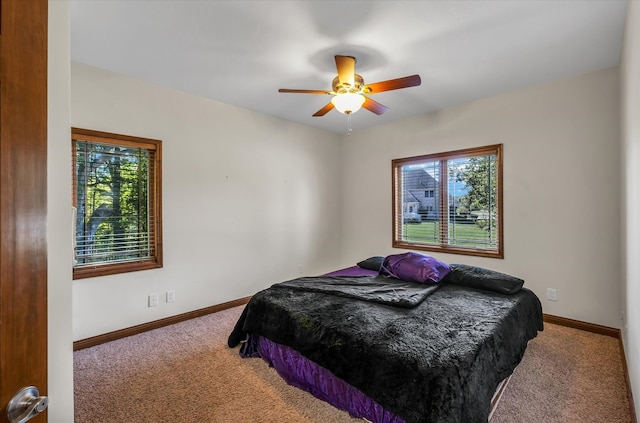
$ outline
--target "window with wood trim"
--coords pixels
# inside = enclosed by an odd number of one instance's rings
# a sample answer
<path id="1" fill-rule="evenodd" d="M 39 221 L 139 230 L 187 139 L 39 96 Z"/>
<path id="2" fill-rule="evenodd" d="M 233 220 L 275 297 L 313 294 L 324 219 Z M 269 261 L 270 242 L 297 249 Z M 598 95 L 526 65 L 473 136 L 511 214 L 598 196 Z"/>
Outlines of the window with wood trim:
<path id="1" fill-rule="evenodd" d="M 161 170 L 161 141 L 76 128 L 72 128 L 74 235 L 74 262 L 73 275 L 75 279 L 135 271 L 162 267 Z"/>
<path id="2" fill-rule="evenodd" d="M 407 158 L 392 160 L 393 190 L 393 247 L 400 248 L 500 258 L 504 258 L 502 191 L 502 144 Z"/>

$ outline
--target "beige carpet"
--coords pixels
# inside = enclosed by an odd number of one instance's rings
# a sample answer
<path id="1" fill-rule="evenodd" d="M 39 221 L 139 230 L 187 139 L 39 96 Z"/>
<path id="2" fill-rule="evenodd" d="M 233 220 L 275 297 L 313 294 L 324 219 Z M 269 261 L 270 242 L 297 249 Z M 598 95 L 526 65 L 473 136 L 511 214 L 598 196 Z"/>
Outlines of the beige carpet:
<path id="1" fill-rule="evenodd" d="M 629 404 L 623 370 L 619 340 L 614 338 L 551 324 L 545 324 L 545 330 L 530 342 L 524 357 L 514 374 L 494 413 L 491 423 L 532 422 L 588 422 L 627 423 L 631 422 Z"/>
<path id="2" fill-rule="evenodd" d="M 135 422 L 139 423 L 254 422 L 305 423 L 362 422 L 296 388 L 289 386 L 261 359 L 240 359 L 237 350 L 226 347 L 226 339 L 243 308 L 235 308 L 76 352 L 74 356 L 75 423 Z M 492 418 L 491 423 L 518 422 L 631 422 L 617 339 L 547 324 L 546 330 L 531 342 L 523 361 L 514 374 Z"/>

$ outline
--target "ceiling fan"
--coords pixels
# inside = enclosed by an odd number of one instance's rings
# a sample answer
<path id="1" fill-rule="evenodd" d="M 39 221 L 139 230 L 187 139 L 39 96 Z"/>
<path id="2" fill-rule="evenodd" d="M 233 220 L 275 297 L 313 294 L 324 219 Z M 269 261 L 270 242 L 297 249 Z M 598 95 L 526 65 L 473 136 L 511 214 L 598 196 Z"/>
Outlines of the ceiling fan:
<path id="1" fill-rule="evenodd" d="M 330 102 L 312 116 L 317 117 L 323 116 L 335 107 L 340 112 L 348 115 L 356 112 L 362 107 L 378 115 L 382 114 L 387 111 L 387 107 L 364 95 L 416 86 L 421 85 L 421 79 L 419 75 L 414 75 L 365 85 L 362 76 L 355 73 L 356 57 L 336 55 L 335 59 L 338 76 L 333 79 L 332 86 L 332 91 L 289 89 L 279 89 L 278 92 L 287 93 L 326 94 L 334 96 Z"/>

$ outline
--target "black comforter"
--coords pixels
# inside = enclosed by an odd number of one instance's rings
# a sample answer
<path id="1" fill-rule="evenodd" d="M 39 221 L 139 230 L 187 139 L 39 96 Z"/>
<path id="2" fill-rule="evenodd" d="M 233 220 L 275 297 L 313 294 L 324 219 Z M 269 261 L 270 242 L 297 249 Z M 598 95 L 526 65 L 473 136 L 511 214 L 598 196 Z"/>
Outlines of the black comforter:
<path id="1" fill-rule="evenodd" d="M 418 422 L 487 422 L 492 396 L 499 382 L 510 374 L 521 360 L 528 342 L 542 329 L 542 312 L 539 300 L 532 292 L 524 288 L 515 294 L 507 295 L 445 283 L 414 308 L 403 308 L 327 293 L 307 291 L 294 286 L 275 286 L 253 295 L 229 339 L 229 345 L 234 346 L 247 334 L 262 335 L 277 343 L 289 346 L 357 388 L 384 407 L 409 423 Z"/>
<path id="2" fill-rule="evenodd" d="M 437 290 L 441 286 L 437 284 L 425 284 L 408 282 L 379 275 L 371 276 L 336 277 L 327 276 L 317 277 L 304 277 L 289 281 L 280 283 L 272 286 L 273 289 L 291 288 L 296 290 L 323 293 L 374 302 L 398 307 L 409 308 L 415 307 L 429 295 Z"/>

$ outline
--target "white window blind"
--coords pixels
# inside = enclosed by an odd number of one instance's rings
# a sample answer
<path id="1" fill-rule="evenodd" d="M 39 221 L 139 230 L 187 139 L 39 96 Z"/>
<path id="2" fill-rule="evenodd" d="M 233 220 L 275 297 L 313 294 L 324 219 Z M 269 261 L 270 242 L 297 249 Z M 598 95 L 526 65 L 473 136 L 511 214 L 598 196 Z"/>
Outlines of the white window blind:
<path id="1" fill-rule="evenodd" d="M 72 138 L 73 154 L 75 225 L 74 277 L 87 277 L 155 267 L 161 267 L 161 233 L 159 189 L 160 177 L 159 161 L 160 141 L 101 133 L 85 130 L 74 130 Z"/>

